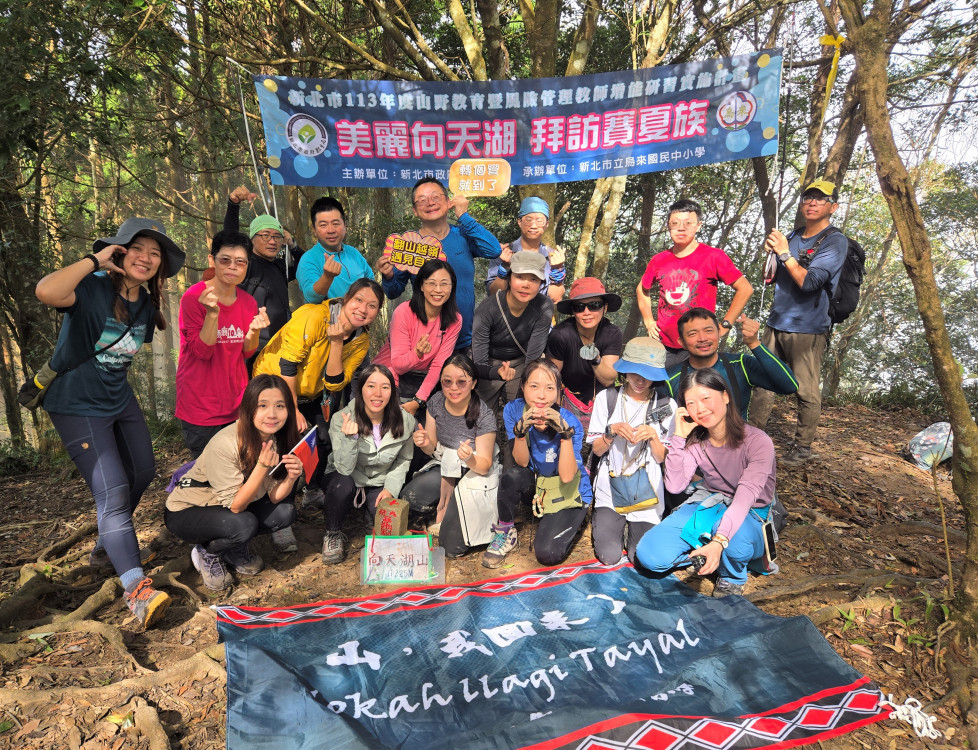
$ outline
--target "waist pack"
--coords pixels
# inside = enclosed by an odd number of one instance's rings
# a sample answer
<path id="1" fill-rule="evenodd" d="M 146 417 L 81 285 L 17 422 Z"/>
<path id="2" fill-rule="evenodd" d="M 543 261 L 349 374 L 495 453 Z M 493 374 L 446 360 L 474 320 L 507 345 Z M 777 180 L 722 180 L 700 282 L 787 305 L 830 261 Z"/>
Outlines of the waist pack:
<path id="1" fill-rule="evenodd" d="M 570 482 L 563 482 L 558 475 L 547 477 L 538 475 L 536 481 L 536 490 L 532 504 L 534 515 L 538 517 L 559 512 L 567 508 L 577 508 L 583 505 L 579 490 L 580 480 L 580 472 L 578 471 Z"/>
<path id="2" fill-rule="evenodd" d="M 490 543 L 493 535 L 492 525 L 498 518 L 497 493 L 500 476 L 500 467 L 496 464 L 485 477 L 469 470 L 457 483 L 454 492 L 454 498 L 457 506 L 463 541 L 469 547 Z"/>

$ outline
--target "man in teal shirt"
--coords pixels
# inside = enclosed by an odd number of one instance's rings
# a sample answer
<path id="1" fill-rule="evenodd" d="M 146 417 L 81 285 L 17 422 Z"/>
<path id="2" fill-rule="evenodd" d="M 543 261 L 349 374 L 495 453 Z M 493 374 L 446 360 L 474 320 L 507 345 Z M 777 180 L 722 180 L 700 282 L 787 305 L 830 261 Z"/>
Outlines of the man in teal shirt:
<path id="1" fill-rule="evenodd" d="M 344 243 L 347 232 L 343 205 L 332 197 L 322 197 L 315 201 L 310 211 L 311 220 L 318 243 L 303 254 L 298 266 L 297 277 L 305 302 L 317 304 L 326 299 L 342 297 L 353 283 L 361 278 L 374 279 L 374 271 L 357 249 Z"/>

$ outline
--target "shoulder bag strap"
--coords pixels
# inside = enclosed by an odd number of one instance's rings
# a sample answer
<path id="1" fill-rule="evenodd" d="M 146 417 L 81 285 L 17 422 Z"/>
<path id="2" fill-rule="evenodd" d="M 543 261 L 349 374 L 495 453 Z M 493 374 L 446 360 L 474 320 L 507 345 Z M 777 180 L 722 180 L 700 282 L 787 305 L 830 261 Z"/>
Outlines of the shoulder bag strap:
<path id="1" fill-rule="evenodd" d="M 503 321 L 514 343 L 521 352 L 526 359 L 528 356 L 526 351 L 516 338 L 514 333 L 509 323 L 499 295 L 501 292 L 497 291 L 495 296 L 501 315 Z"/>

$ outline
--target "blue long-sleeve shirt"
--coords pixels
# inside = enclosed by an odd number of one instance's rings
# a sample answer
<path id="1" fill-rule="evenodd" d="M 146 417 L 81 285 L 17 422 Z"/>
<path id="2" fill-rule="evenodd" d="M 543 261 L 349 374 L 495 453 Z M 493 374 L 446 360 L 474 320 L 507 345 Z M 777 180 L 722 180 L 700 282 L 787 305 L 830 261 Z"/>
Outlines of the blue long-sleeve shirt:
<path id="1" fill-rule="evenodd" d="M 711 368 L 721 375 L 727 383 L 731 385 L 724 359 L 728 362 L 730 372 L 737 381 L 743 403 L 737 404 L 742 416 L 746 421 L 753 388 L 757 386 L 784 396 L 798 391 L 798 384 L 790 368 L 764 346 L 760 344 L 746 353 L 721 353 L 716 362 Z M 670 393 L 677 399 L 681 378 L 689 368 L 688 360 L 681 365 L 671 367 L 667 370 Z M 737 389 L 731 388 L 736 395 Z"/>
<path id="2" fill-rule="evenodd" d="M 808 256 L 819 238 L 823 238 L 811 259 L 803 285 L 799 287 L 781 262 L 777 264 L 774 299 L 767 325 L 772 328 L 785 332 L 811 334 L 825 333 L 831 326 L 829 315 L 829 301 L 838 283 L 847 252 L 848 241 L 841 231 L 833 231 L 831 226 L 808 238 L 804 238 L 801 231 L 793 232 L 789 237 L 788 248 L 791 255 L 800 263 L 803 256 Z"/>
<path id="3" fill-rule="evenodd" d="M 333 279 L 326 295 L 318 295 L 313 288 L 316 282 L 320 279 L 327 250 L 321 243 L 317 243 L 304 254 L 299 262 L 297 273 L 297 279 L 306 303 L 317 304 L 327 299 L 343 297 L 354 282 L 360 279 L 374 279 L 375 272 L 360 252 L 352 246 L 344 244 L 338 253 L 330 251 L 330 255 L 341 264 L 341 272 Z"/>
<path id="4" fill-rule="evenodd" d="M 475 291 L 474 284 L 475 268 L 474 259 L 478 257 L 490 259 L 500 256 L 500 244 L 497 238 L 470 215 L 464 212 L 455 225 L 451 225 L 448 234 L 441 242 L 443 250 L 457 277 L 456 302 L 462 318 L 462 328 L 456 344 L 457 349 L 468 347 L 471 343 L 472 322 L 475 308 Z M 413 278 L 411 272 L 395 269 L 391 279 L 383 278 L 382 285 L 388 298 L 395 299 L 399 297 Z"/>

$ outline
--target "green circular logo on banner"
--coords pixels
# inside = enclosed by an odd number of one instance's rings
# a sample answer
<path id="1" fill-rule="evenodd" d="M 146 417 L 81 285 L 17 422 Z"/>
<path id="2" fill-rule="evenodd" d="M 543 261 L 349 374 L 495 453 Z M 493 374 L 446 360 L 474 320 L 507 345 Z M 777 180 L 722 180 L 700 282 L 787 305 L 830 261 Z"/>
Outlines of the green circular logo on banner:
<path id="1" fill-rule="evenodd" d="M 285 129 L 286 140 L 293 151 L 303 156 L 312 157 L 318 156 L 326 150 L 328 143 L 328 135 L 325 127 L 317 119 L 305 114 L 296 114 L 289 119 Z"/>

